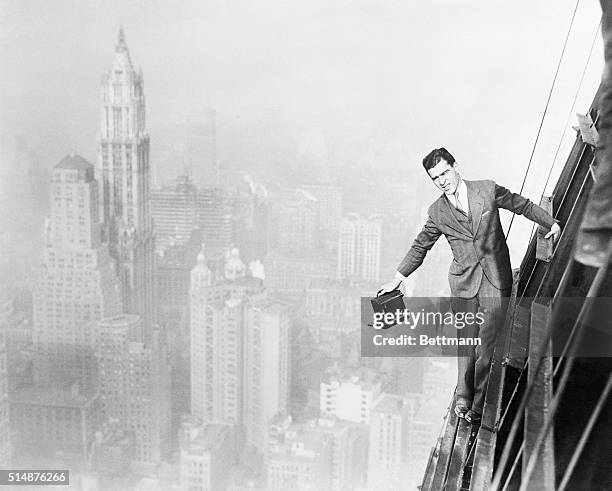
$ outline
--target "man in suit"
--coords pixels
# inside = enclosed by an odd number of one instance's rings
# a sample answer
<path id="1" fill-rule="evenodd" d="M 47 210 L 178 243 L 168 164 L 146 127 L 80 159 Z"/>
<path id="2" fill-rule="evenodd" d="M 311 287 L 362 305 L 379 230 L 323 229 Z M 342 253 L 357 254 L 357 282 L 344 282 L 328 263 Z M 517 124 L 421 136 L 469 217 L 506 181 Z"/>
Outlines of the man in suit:
<path id="1" fill-rule="evenodd" d="M 468 349 L 458 359 L 458 379 L 455 406 L 455 411 L 458 416 L 472 422 L 478 421 L 482 415 L 490 362 L 493 352 L 498 326 L 503 325 L 512 285 L 512 274 L 509 253 L 500 221 L 498 208 L 503 208 L 522 215 L 550 230 L 546 236 L 557 239 L 561 229 L 552 216 L 529 200 L 502 187 L 490 180 L 474 181 L 463 180 L 458 172 L 454 157 L 443 147 L 432 151 L 423 159 L 423 165 L 433 182 L 444 193 L 429 207 L 427 221 L 399 266 L 394 279 L 382 286 L 378 293 L 385 293 L 397 289 L 405 279 L 421 265 L 427 253 L 441 235 L 445 236 L 452 250 L 453 258 L 448 275 L 452 297 L 452 307 L 455 312 L 471 312 L 482 311 L 485 319 L 478 332 L 482 345 Z M 462 331 L 462 335 L 476 335 Z"/>

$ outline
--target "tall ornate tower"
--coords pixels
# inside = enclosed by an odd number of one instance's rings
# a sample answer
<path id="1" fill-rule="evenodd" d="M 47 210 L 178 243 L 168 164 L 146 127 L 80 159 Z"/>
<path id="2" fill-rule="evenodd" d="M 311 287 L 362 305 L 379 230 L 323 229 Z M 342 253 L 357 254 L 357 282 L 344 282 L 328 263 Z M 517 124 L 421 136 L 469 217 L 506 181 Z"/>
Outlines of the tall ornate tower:
<path id="1" fill-rule="evenodd" d="M 150 184 L 149 137 L 145 128 L 145 103 L 142 72 L 136 72 L 131 61 L 123 30 L 121 28 L 111 69 L 102 76 L 101 89 L 102 106 L 97 169 L 97 178 L 101 186 L 101 213 L 110 245 L 110 252 L 117 262 L 122 289 L 123 303 L 126 313 L 139 314 L 145 320 L 144 325 L 148 326 L 153 318 L 152 280 L 153 276 L 153 249 L 154 245 L 150 207 Z"/>

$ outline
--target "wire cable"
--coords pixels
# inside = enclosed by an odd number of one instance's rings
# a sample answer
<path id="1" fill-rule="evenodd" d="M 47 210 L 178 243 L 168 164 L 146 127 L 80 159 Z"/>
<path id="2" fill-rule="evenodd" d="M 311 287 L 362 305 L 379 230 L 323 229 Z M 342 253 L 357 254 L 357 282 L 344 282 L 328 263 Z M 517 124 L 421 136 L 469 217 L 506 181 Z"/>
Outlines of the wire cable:
<path id="1" fill-rule="evenodd" d="M 601 18 L 597 27 L 589 52 L 586 62 L 579 81 L 578 87 L 576 91 L 564 125 L 563 131 L 557 147 L 542 190 L 541 196 L 544 196 L 554 168 L 571 119 L 577 100 L 583 84 L 586 73 L 588 69 L 596 41 L 598 38 L 602 21 Z M 530 241 L 531 241 L 535 232 L 535 224 L 534 222 L 530 234 Z"/>
<path id="2" fill-rule="evenodd" d="M 596 30 L 582 74 L 569 111 L 564 127 L 563 131 L 547 176 L 547 178 L 543 187 L 542 195 L 543 195 L 549 182 L 554 167 L 562 145 L 569 124 L 585 77 L 592 55 L 596 41 L 599 36 L 599 32 L 601 28 L 602 20 L 601 18 Z"/>
<path id="3" fill-rule="evenodd" d="M 534 142 L 526 171 L 525 171 L 519 194 L 521 194 L 524 188 L 526 181 L 533 159 L 547 112 L 554 89 L 558 75 L 565 52 L 576 15 L 580 0 L 577 0 L 571 19 L 570 23 L 556 69 L 555 73 L 540 122 L 536 137 Z M 513 213 L 506 235 L 506 241 L 511 230 L 515 215 L 515 213 Z"/>

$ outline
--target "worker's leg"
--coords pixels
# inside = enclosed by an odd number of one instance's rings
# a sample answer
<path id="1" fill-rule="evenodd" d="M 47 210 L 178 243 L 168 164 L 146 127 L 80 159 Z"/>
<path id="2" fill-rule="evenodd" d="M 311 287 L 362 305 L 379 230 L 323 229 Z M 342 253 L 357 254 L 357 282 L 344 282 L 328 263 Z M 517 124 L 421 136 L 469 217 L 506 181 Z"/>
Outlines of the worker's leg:
<path id="1" fill-rule="evenodd" d="M 476 348 L 476 356 L 474 372 L 474 397 L 472 405 L 472 411 L 480 415 L 483 411 L 489 373 L 490 364 L 494 351 L 497 336 L 502 333 L 509 301 L 510 290 L 499 290 L 489 282 L 484 274 L 478 294 L 480 310 L 484 315 L 484 321 L 479 330 L 479 336 L 482 344 Z"/>
<path id="2" fill-rule="evenodd" d="M 458 347 L 457 359 L 458 369 L 458 375 L 456 395 L 456 406 L 464 406 L 468 409 L 471 407 L 474 394 L 474 371 L 476 355 L 474 346 Z M 463 314 L 469 312 L 476 314 L 478 310 L 478 301 L 476 297 L 467 299 L 463 298 L 453 298 L 451 303 L 454 314 Z M 470 337 L 474 335 L 473 331 L 465 327 L 461 329 L 457 329 L 457 338 L 466 337 Z"/>

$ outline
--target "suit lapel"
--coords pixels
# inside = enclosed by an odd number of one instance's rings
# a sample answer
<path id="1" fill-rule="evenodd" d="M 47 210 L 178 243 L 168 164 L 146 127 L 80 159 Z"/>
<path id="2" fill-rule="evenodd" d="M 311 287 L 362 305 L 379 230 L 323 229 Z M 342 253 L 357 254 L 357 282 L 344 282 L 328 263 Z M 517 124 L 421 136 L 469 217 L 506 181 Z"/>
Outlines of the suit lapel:
<path id="1" fill-rule="evenodd" d="M 466 186 L 467 186 L 469 207 L 472 217 L 472 227 L 473 235 L 476 236 L 482 217 L 482 213 L 484 205 L 484 201 L 477 187 L 473 182 L 465 180 Z"/>

